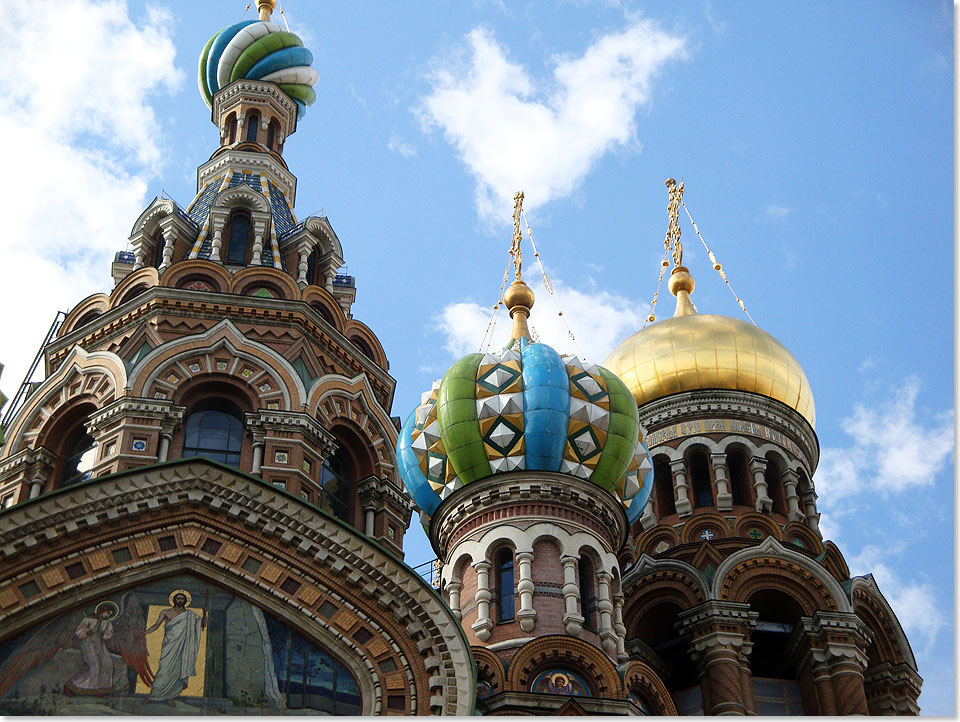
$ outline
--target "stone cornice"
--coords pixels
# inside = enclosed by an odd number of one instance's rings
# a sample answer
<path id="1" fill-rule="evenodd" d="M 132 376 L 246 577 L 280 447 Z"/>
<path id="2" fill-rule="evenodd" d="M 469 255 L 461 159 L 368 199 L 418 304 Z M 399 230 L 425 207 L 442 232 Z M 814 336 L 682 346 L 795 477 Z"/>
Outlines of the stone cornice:
<path id="1" fill-rule="evenodd" d="M 820 448 L 816 434 L 807 421 L 797 412 L 784 404 L 760 395 L 747 392 L 732 390 L 709 389 L 677 393 L 645 404 L 639 408 L 640 424 L 650 433 L 665 425 L 698 418 L 709 418 L 721 415 L 730 415 L 773 425 L 791 437 L 806 454 L 806 460 L 812 475 L 818 464 Z"/>
<path id="2" fill-rule="evenodd" d="M 118 418 L 133 415 L 163 420 L 170 425 L 175 425 L 182 421 L 186 411 L 186 407 L 175 405 L 171 401 L 129 396 L 125 396 L 117 399 L 95 412 L 89 417 L 87 424 L 89 428 L 102 428 Z"/>
<path id="3" fill-rule="evenodd" d="M 466 485 L 445 500 L 431 519 L 430 538 L 435 550 L 442 556 L 458 527 L 476 515 L 493 509 L 513 507 L 520 503 L 540 502 L 560 505 L 593 519 L 596 524 L 607 533 L 610 546 L 615 552 L 622 547 L 627 533 L 626 518 L 620 503 L 608 492 L 585 480 L 564 474 L 536 471 L 520 471 L 494 475 Z"/>
<path id="4" fill-rule="evenodd" d="M 246 172 L 262 174 L 279 186 L 292 210 L 295 202 L 297 179 L 280 161 L 269 153 L 231 149 L 221 150 L 205 163 L 197 168 L 197 193 L 201 191 L 205 184 L 220 176 L 230 169 L 236 172 Z"/>
<path id="5" fill-rule="evenodd" d="M 262 439 L 266 431 L 294 428 L 308 435 L 324 457 L 334 454 L 338 446 L 335 435 L 325 428 L 313 417 L 303 412 L 268 410 L 261 409 L 255 412 L 248 412 L 245 416 L 247 427 L 252 430 L 254 436 Z"/>
<path id="6" fill-rule="evenodd" d="M 416 642 L 432 685 L 440 690 L 428 702 L 437 713 L 468 715 L 473 697 L 473 664 L 465 634 L 450 610 L 424 580 L 380 545 L 311 506 L 261 480 L 203 459 L 188 459 L 103 477 L 22 503 L 0 513 L 0 556 L 8 562 L 24 554 L 36 553 L 44 544 L 57 544 L 56 539 L 137 518 L 140 514 L 169 508 L 181 514 L 192 507 L 202 506 L 242 523 L 264 537 L 274 537 L 314 563 L 331 567 L 342 579 L 345 586 L 355 587 L 358 593 L 373 598 L 407 626 L 408 635 Z"/>

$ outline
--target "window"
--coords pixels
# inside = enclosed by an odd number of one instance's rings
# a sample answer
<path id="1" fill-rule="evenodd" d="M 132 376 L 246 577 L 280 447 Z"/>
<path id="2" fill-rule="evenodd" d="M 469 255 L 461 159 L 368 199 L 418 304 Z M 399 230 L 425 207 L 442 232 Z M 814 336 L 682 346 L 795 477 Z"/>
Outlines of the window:
<path id="1" fill-rule="evenodd" d="M 662 457 L 654 462 L 654 487 L 656 494 L 656 504 L 658 517 L 661 518 L 676 514 L 673 480 L 669 462 Z"/>
<path id="2" fill-rule="evenodd" d="M 247 249 L 249 244 L 250 228 L 251 225 L 249 216 L 244 213 L 237 212 L 232 215 L 230 221 L 228 243 L 227 262 L 231 263 L 242 264 L 246 263 Z"/>
<path id="3" fill-rule="evenodd" d="M 154 239 L 154 261 L 153 266 L 159 269 L 163 261 L 163 254 L 165 243 L 163 236 L 161 232 L 157 232 Z"/>
<path id="4" fill-rule="evenodd" d="M 498 553 L 496 566 L 497 582 L 497 622 L 503 622 L 513 621 L 515 617 L 514 588 L 514 564 L 512 550 L 506 549 Z"/>
<path id="5" fill-rule="evenodd" d="M 232 144 L 236 141 L 237 129 L 237 118 L 235 113 L 231 113 L 228 117 L 227 122 L 227 130 L 228 144 Z"/>
<path id="6" fill-rule="evenodd" d="M 260 123 L 260 116 L 257 114 L 251 114 L 249 117 L 246 133 L 246 140 L 250 142 L 257 142 L 258 127 Z"/>
<path id="7" fill-rule="evenodd" d="M 594 583 L 595 576 L 592 562 L 585 556 L 581 556 L 578 563 L 578 570 L 580 586 L 581 608 L 584 619 L 583 628 L 592 631 L 596 631 L 596 617 L 597 601 Z"/>
<path id="8" fill-rule="evenodd" d="M 746 462 L 742 453 L 737 451 L 729 451 L 726 455 L 726 460 L 729 476 L 733 505 L 749 505 L 751 501 L 749 475 Z"/>
<path id="9" fill-rule="evenodd" d="M 710 474 L 708 462 L 705 454 L 701 452 L 697 452 L 691 455 L 689 465 L 694 495 L 695 507 L 704 507 L 713 505 L 713 499 Z"/>
<path id="10" fill-rule="evenodd" d="M 339 451 L 321 463 L 319 482 L 321 489 L 318 506 L 325 511 L 346 522 L 351 524 L 350 509 L 350 500 L 353 476 L 351 466 L 344 451 Z"/>
<path id="11" fill-rule="evenodd" d="M 186 419 L 183 451 L 181 456 L 185 458 L 201 456 L 239 469 L 242 444 L 243 424 L 237 415 L 215 408 L 209 408 L 204 410 L 196 410 Z"/>
<path id="12" fill-rule="evenodd" d="M 86 431 L 82 425 L 74 433 L 65 453 L 59 487 L 67 487 L 87 480 L 92 477 L 91 471 L 96 461 L 98 444 Z"/>
<path id="13" fill-rule="evenodd" d="M 269 122 L 267 137 L 267 147 L 271 150 L 276 150 L 276 144 L 279 125 L 275 118 Z"/>
<path id="14" fill-rule="evenodd" d="M 768 494 L 772 501 L 772 512 L 779 514 L 786 515 L 786 505 L 780 469 L 776 462 L 772 459 L 768 458 L 766 468 L 764 474 L 768 489 Z"/>

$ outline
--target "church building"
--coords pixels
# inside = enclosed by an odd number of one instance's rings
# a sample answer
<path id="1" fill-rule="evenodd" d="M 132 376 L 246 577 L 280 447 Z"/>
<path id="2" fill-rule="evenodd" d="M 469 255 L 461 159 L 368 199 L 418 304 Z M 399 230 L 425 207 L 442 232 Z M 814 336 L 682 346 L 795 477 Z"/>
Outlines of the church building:
<path id="1" fill-rule="evenodd" d="M 341 271 L 349 251 L 325 216 L 296 217 L 297 179 L 283 155 L 316 96 L 312 54 L 299 37 L 271 19 L 277 0 L 258 0 L 258 16 L 217 31 L 201 51 L 198 80 L 217 132 L 189 203 L 156 197 L 132 224 L 128 249 L 114 256 L 111 291 L 84 298 L 58 322 L 41 350 L 43 379 L 27 383 L 5 409 L 0 447 L 0 711 L 4 714 L 203 714 L 470 715 L 474 714 L 765 715 L 917 714 L 921 680 L 905 633 L 872 576 L 852 577 L 841 552 L 819 532 L 815 479 L 819 450 L 812 388 L 796 359 L 774 337 L 749 322 L 697 311 L 676 220 L 683 187 L 670 181 L 665 271 L 677 307 L 672 318 L 650 320 L 602 361 L 561 354 L 528 330 L 536 299 L 523 279 L 520 193 L 514 214 L 514 279 L 501 298 L 514 324 L 507 347 L 458 359 L 413 408 L 392 409 L 395 381 L 377 334 L 351 312 L 362 283 Z M 438 559 L 432 584 L 404 561 L 404 535 L 411 522 L 423 524 Z"/>

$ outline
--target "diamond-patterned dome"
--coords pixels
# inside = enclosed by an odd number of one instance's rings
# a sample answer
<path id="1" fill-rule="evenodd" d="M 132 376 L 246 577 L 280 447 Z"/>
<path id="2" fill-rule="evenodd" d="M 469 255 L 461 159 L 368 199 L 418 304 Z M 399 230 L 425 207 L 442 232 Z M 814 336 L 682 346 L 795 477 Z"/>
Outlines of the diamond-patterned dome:
<path id="1" fill-rule="evenodd" d="M 422 403 L 409 415 L 401 430 L 397 451 L 400 473 L 417 506 L 429 518 L 447 496 L 466 484 L 500 473 L 522 470 L 559 472 L 577 476 L 605 489 L 623 502 L 630 524 L 640 515 L 652 491 L 652 469 L 639 424 L 637 408 L 628 389 L 611 371 L 573 356 L 562 356 L 549 346 L 520 339 L 499 354 L 473 353 L 458 360 L 431 390 L 423 394 Z"/>

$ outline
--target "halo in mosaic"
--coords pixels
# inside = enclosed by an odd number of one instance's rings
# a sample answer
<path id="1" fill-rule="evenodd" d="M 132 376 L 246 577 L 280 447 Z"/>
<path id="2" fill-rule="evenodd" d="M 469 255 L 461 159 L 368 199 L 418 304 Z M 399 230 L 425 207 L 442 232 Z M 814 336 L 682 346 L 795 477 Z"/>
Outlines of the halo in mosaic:
<path id="1" fill-rule="evenodd" d="M 498 353 L 471 353 L 453 364 L 441 381 L 435 382 L 402 426 L 396 454 L 402 479 L 423 516 L 429 519 L 447 496 L 466 484 L 501 473 L 523 470 L 565 473 L 583 478 L 610 492 L 622 502 L 630 524 L 640 516 L 652 490 L 652 468 L 640 428 L 636 405 L 624 384 L 608 370 L 573 356 L 562 356 L 548 345 L 520 340 Z"/>
<path id="2" fill-rule="evenodd" d="M 273 82 L 297 104 L 299 118 L 304 115 L 307 107 L 315 102 L 316 94 L 312 87 L 318 82 L 318 73 L 312 66 L 313 56 L 298 36 L 271 22 L 247 20 L 226 27 L 211 37 L 201 52 L 198 71 L 198 84 L 202 97 L 208 106 L 212 106 L 213 95 L 220 89 L 241 78 Z"/>

